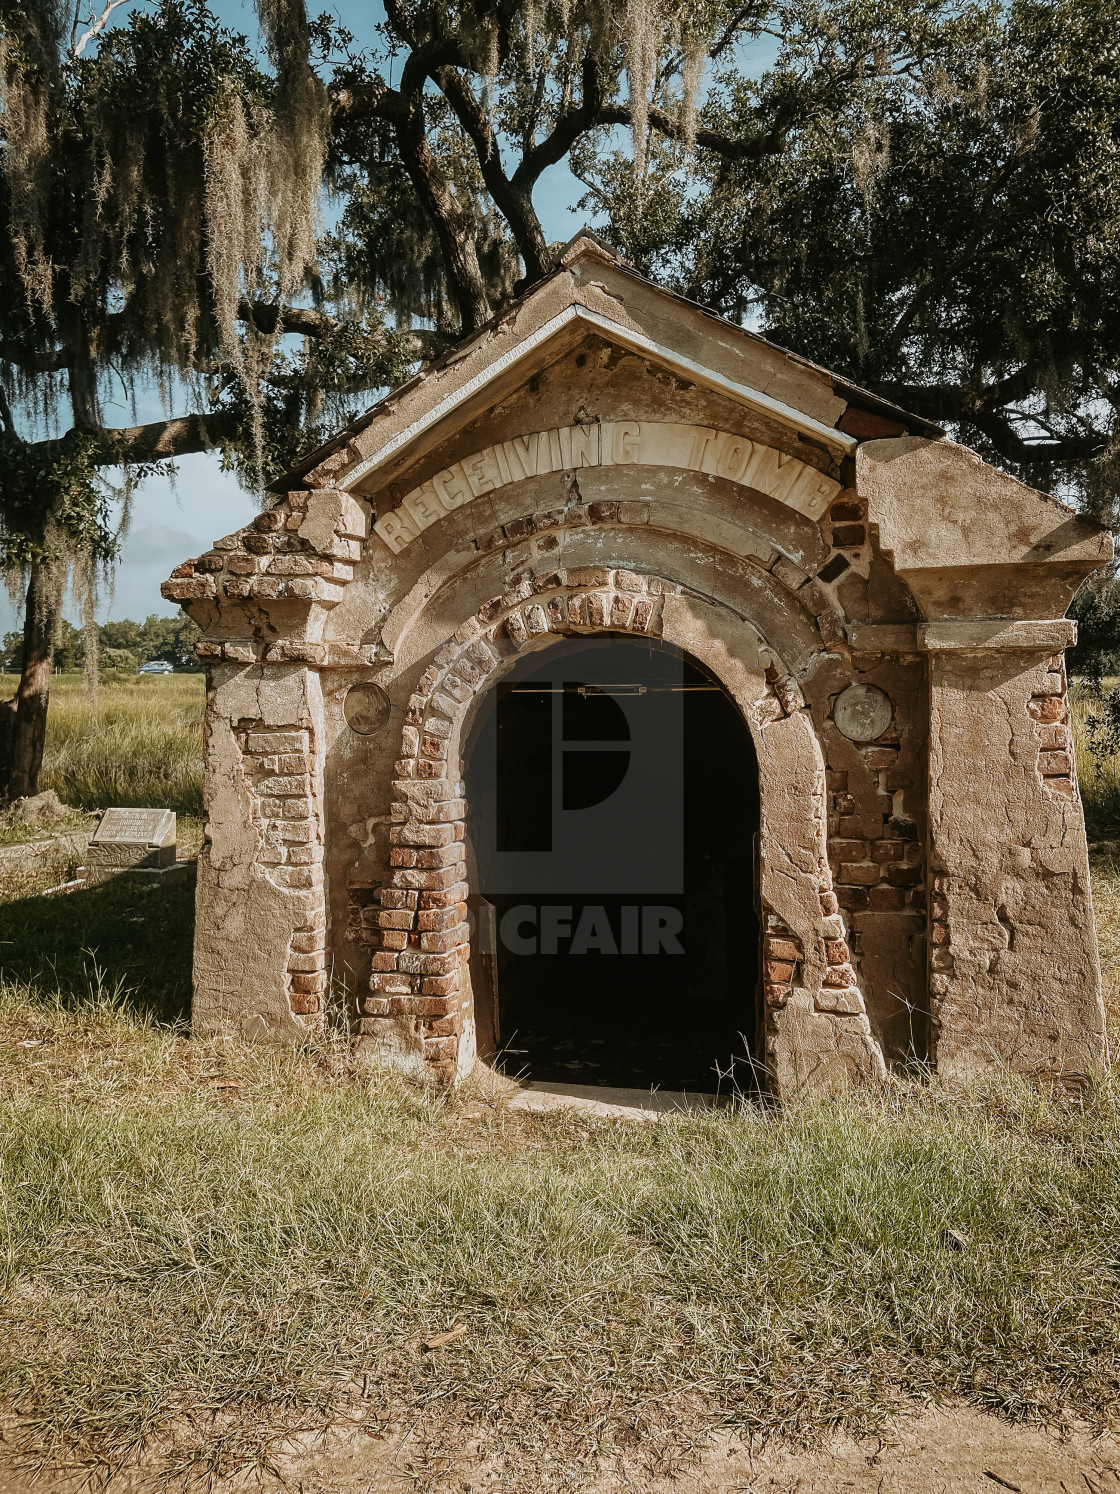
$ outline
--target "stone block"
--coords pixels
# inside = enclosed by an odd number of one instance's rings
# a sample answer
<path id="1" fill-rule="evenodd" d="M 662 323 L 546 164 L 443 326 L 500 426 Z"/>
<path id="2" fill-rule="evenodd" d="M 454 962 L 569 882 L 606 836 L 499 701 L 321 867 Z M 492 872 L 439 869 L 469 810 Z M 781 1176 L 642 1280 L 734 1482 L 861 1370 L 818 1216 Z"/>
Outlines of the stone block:
<path id="1" fill-rule="evenodd" d="M 1057 751 L 1042 751 L 1039 755 L 1039 768 L 1044 776 L 1070 775 L 1072 771 L 1072 759 L 1068 753 Z"/>

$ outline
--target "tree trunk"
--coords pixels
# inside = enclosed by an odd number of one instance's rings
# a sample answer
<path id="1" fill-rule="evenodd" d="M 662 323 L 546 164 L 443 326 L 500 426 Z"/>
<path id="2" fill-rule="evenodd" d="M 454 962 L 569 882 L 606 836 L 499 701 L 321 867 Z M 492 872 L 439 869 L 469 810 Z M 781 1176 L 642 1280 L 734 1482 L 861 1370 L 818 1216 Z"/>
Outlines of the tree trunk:
<path id="1" fill-rule="evenodd" d="M 56 568 L 64 563 L 55 559 L 32 565 L 27 595 L 23 642 L 23 662 L 20 682 L 15 696 L 4 704 L 3 737 L 3 760 L 0 764 L 0 784 L 6 796 L 13 799 L 36 794 L 43 758 L 50 684 L 61 590 L 57 584 Z"/>
<path id="2" fill-rule="evenodd" d="M 477 226 L 469 214 L 461 208 L 439 168 L 428 142 L 421 95 L 418 91 L 411 101 L 406 117 L 396 124 L 395 135 L 402 160 L 439 239 L 447 273 L 460 315 L 462 336 L 477 330 L 491 317 L 491 310 L 478 258 L 475 234 Z"/>

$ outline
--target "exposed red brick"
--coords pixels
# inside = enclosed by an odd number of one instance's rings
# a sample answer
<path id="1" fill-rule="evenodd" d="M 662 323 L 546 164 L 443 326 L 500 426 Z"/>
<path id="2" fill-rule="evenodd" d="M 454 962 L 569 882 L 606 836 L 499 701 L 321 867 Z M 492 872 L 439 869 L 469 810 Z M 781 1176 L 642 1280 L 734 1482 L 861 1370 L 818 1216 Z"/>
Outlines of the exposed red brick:
<path id="1" fill-rule="evenodd" d="M 787 983 L 792 980 L 795 968 L 794 963 L 786 961 L 776 961 L 766 960 L 764 964 L 764 979 L 771 984 L 780 984 Z"/>
<path id="2" fill-rule="evenodd" d="M 870 410 L 850 404 L 837 424 L 838 429 L 861 440 L 873 440 L 906 434 L 907 427 L 899 421 Z"/>
<path id="3" fill-rule="evenodd" d="M 312 1015 L 317 1013 L 321 1010 L 322 1002 L 319 994 L 301 993 L 293 992 L 289 999 L 289 1005 L 294 1015 Z"/>
<path id="4" fill-rule="evenodd" d="M 842 886 L 837 888 L 836 898 L 840 906 L 852 911 L 857 911 L 866 908 L 868 904 L 868 897 L 867 888 L 860 886 Z"/>
<path id="5" fill-rule="evenodd" d="M 1039 755 L 1039 768 L 1044 776 L 1070 775 L 1072 771 L 1072 760 L 1068 753 L 1053 751 L 1041 751 Z"/>
<path id="6" fill-rule="evenodd" d="M 880 870 L 878 866 L 873 864 L 854 863 L 842 863 L 837 880 L 842 886 L 870 886 L 876 884 L 880 877 Z"/>
<path id="7" fill-rule="evenodd" d="M 867 899 L 867 907 L 869 911 L 895 911 L 904 907 L 906 902 L 905 895 L 902 889 L 886 885 L 881 885 L 868 889 Z"/>
<path id="8" fill-rule="evenodd" d="M 871 843 L 871 854 L 872 860 L 878 863 L 884 863 L 900 861 L 904 858 L 907 848 L 906 842 L 885 838 Z"/>
<path id="9" fill-rule="evenodd" d="M 823 981 L 824 986 L 835 988 L 845 988 L 855 983 L 854 974 L 849 963 L 844 965 L 829 967 L 826 971 Z"/>
<path id="10" fill-rule="evenodd" d="M 1044 777 L 1043 782 L 1044 786 L 1047 791 L 1056 793 L 1065 798 L 1072 800 L 1076 798 L 1076 787 L 1069 778 L 1061 777 Z"/>

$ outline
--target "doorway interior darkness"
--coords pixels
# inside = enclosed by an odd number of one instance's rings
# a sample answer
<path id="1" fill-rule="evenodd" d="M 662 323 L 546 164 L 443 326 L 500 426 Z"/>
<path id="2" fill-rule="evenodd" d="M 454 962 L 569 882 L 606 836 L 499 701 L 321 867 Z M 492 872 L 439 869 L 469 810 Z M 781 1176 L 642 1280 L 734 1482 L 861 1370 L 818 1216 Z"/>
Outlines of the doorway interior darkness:
<path id="1" fill-rule="evenodd" d="M 756 882 L 759 782 L 753 742 L 739 711 L 717 682 L 680 651 L 652 641 L 608 634 L 565 640 L 524 659 L 482 700 L 464 753 L 470 866 L 479 940 L 493 939 L 493 957 L 481 963 L 498 990 L 489 997 L 498 1061 L 506 1071 L 536 1080 L 712 1093 L 755 1089 L 751 1057 L 757 1035 L 760 937 Z"/>

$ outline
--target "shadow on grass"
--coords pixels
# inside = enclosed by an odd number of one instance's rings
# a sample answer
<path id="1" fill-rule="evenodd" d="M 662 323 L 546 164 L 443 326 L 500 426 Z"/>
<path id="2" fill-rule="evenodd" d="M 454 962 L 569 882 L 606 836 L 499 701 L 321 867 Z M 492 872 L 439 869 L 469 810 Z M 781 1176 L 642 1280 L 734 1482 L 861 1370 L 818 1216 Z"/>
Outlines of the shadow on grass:
<path id="1" fill-rule="evenodd" d="M 194 921 L 195 870 L 192 864 L 187 880 L 170 885 L 146 883 L 126 874 L 101 885 L 47 898 L 33 894 L 0 904 L 0 979 L 28 987 L 31 994 L 68 1006 L 89 1000 L 92 995 L 113 998 L 124 1009 L 166 1024 L 184 1020 L 189 1016 Z"/>

